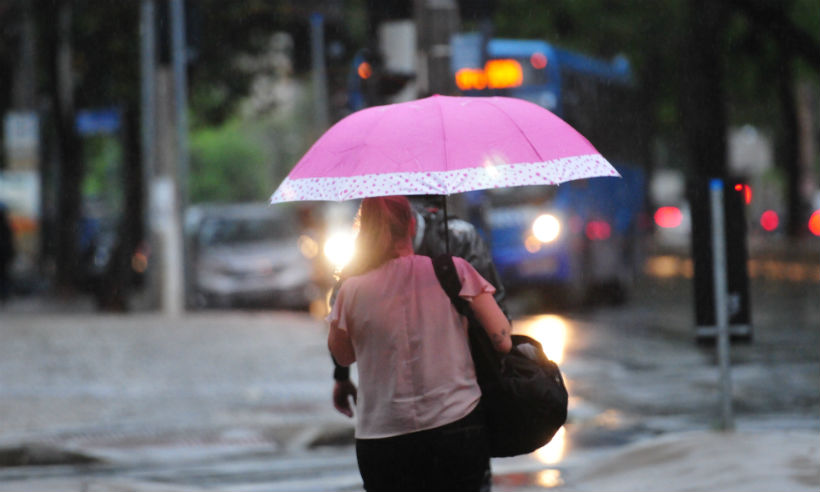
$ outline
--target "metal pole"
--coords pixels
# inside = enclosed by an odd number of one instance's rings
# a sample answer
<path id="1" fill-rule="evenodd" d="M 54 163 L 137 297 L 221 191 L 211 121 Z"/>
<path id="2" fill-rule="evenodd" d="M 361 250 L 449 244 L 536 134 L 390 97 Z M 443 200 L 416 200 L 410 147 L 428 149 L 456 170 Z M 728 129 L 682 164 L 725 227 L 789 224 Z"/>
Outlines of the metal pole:
<path id="1" fill-rule="evenodd" d="M 317 128 L 317 134 L 320 134 L 327 129 L 329 120 L 328 113 L 328 98 L 327 81 L 324 44 L 324 23 L 323 16 L 318 13 L 314 13 L 310 16 L 311 32 L 311 49 L 313 94 L 315 113 L 315 121 Z"/>
<path id="2" fill-rule="evenodd" d="M 155 234 L 154 225 L 151 219 L 151 208 L 152 200 L 151 191 L 156 162 L 156 48 L 155 9 L 154 0 L 142 0 L 141 7 L 141 22 L 140 26 L 141 42 L 141 141 L 144 207 L 143 219 L 144 229 L 149 237 Z M 156 302 L 156 287 L 157 276 L 153 269 L 147 269 L 148 279 L 146 283 L 148 291 L 148 298 L 150 303 L 153 307 Z M 151 243 L 155 243 L 155 238 L 151 238 Z"/>
<path id="3" fill-rule="evenodd" d="M 732 405 L 732 391 L 730 373 L 730 354 L 728 312 L 726 243 L 725 234 L 723 196 L 723 179 L 711 179 L 710 184 L 710 196 L 712 231 L 713 272 L 714 278 L 714 295 L 717 331 L 717 351 L 720 374 L 721 402 L 721 429 L 729 431 L 734 429 Z"/>
<path id="4" fill-rule="evenodd" d="M 171 0 L 172 37 L 172 58 L 174 77 L 174 94 L 177 124 L 178 176 L 182 209 L 187 205 L 188 198 L 187 194 L 188 188 L 187 184 L 189 171 L 187 104 L 187 76 L 186 72 L 187 60 L 184 5 L 182 0 Z"/>
<path id="5" fill-rule="evenodd" d="M 185 259 L 182 229 L 182 215 L 187 204 L 188 150 L 187 97 L 185 30 L 185 21 L 182 0 L 170 0 L 171 16 L 171 29 L 174 103 L 176 126 L 176 170 L 170 168 L 163 193 L 168 206 L 166 246 L 166 275 L 163 296 L 164 311 L 171 316 L 182 314 L 185 306 Z"/>

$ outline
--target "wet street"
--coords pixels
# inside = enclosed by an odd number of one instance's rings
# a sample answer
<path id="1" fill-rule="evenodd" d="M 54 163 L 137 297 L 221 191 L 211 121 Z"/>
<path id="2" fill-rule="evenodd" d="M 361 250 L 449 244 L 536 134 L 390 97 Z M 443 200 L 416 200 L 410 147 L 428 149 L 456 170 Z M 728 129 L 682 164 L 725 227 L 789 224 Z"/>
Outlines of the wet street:
<path id="1" fill-rule="evenodd" d="M 247 311 L 199 311 L 174 320 L 154 314 L 95 315 L 81 308 L 21 301 L 0 311 L 0 490 L 361 490 L 352 447 L 352 421 L 334 412 L 330 403 L 331 367 L 325 344 L 326 331 L 323 323 L 301 312 Z M 715 430 L 719 422 L 719 378 L 714 346 L 695 344 L 691 281 L 680 275 L 644 277 L 625 306 L 594 305 L 573 312 L 518 314 L 514 330 L 537 337 L 564 371 L 571 395 L 569 422 L 549 445 L 528 456 L 493 461 L 496 491 L 554 488 L 577 491 L 576 471 L 591 460 L 633 443 L 678 433 Z M 753 341 L 731 345 L 734 414 L 738 431 L 768 429 L 817 436 L 820 429 L 820 325 L 820 283 L 808 275 L 801 280 L 758 275 L 751 279 Z"/>

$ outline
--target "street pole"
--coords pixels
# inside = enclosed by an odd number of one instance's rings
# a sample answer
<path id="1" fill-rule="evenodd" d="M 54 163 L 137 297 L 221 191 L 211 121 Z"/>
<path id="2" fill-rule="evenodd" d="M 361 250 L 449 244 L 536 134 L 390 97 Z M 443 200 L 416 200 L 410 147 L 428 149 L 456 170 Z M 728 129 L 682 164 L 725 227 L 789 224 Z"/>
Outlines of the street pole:
<path id="1" fill-rule="evenodd" d="M 328 107 L 328 96 L 324 41 L 324 20 L 322 15 L 318 13 L 314 13 L 310 15 L 311 35 L 311 51 L 312 73 L 313 97 L 315 120 L 317 135 L 321 134 L 327 129 L 329 124 Z"/>
<path id="2" fill-rule="evenodd" d="M 177 147 L 176 190 L 178 207 L 175 211 L 174 236 L 177 243 L 175 247 L 179 258 L 178 267 L 175 274 L 179 276 L 179 292 L 175 294 L 180 305 L 180 311 L 184 310 L 187 302 L 187 292 L 191 290 L 192 279 L 188 241 L 185 240 L 183 227 L 185 214 L 188 206 L 189 198 L 188 193 L 189 163 L 187 103 L 187 65 L 188 59 L 186 37 L 186 21 L 184 9 L 184 0 L 171 0 L 172 58 L 174 81 L 175 121 L 176 119 Z"/>
<path id="3" fill-rule="evenodd" d="M 174 94 L 176 114 L 177 133 L 178 185 L 180 196 L 181 211 L 187 206 L 189 164 L 188 145 L 187 96 L 187 56 L 184 7 L 183 0 L 171 0 L 172 53 L 172 58 L 174 78 Z"/>
<path id="4" fill-rule="evenodd" d="M 154 0 L 142 0 L 140 29 L 141 39 L 141 141 L 144 205 L 144 215 L 143 219 L 144 229 L 149 236 L 154 236 L 156 231 L 152 219 L 151 208 L 149 204 L 153 203 L 151 193 L 156 161 L 156 48 L 155 9 Z M 148 276 L 146 284 L 148 290 L 147 297 L 152 307 L 156 305 L 157 275 L 150 267 L 146 272 Z M 154 237 L 150 237 L 150 244 L 155 243 Z"/>
<path id="5" fill-rule="evenodd" d="M 152 121 L 142 123 L 154 127 L 142 144 L 152 146 L 148 153 L 156 159 L 156 170 L 153 175 L 149 188 L 152 238 L 152 251 L 156 252 L 154 262 L 157 278 L 159 309 L 167 316 L 178 316 L 184 312 L 184 257 L 181 218 L 183 207 L 182 193 L 179 181 L 187 179 L 187 119 L 186 115 L 184 30 L 181 0 L 171 0 L 168 4 L 171 11 L 171 60 L 173 67 L 161 66 L 156 69 L 155 74 L 145 74 L 154 80 L 146 90 L 155 89 L 154 105 L 148 111 Z M 145 70 L 149 72 L 153 59 L 145 61 Z M 154 8 L 145 5 L 145 15 Z M 154 42 L 146 40 L 146 44 Z"/>
<path id="6" fill-rule="evenodd" d="M 727 280 L 726 240 L 725 236 L 723 184 L 723 179 L 710 179 L 710 200 L 711 210 L 714 290 L 717 336 L 717 352 L 720 376 L 720 386 L 721 430 L 730 431 L 734 429 L 732 402 L 732 392 L 730 372 L 730 343 L 729 337 Z"/>

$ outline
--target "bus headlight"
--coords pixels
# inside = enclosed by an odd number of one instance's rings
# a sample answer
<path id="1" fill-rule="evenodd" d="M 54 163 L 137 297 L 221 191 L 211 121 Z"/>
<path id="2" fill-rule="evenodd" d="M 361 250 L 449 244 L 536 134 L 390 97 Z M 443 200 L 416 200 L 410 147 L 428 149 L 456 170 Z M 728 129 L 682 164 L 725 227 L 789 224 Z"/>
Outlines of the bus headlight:
<path id="1" fill-rule="evenodd" d="M 534 220 L 532 227 L 532 233 L 536 239 L 543 243 L 549 243 L 557 239 L 561 231 L 561 225 L 559 220 L 554 215 L 548 214 L 542 214 Z"/>
<path id="2" fill-rule="evenodd" d="M 323 249 L 323 253 L 330 263 L 339 271 L 343 269 L 352 258 L 355 246 L 355 235 L 351 232 L 338 231 L 330 234 L 325 242 Z"/>

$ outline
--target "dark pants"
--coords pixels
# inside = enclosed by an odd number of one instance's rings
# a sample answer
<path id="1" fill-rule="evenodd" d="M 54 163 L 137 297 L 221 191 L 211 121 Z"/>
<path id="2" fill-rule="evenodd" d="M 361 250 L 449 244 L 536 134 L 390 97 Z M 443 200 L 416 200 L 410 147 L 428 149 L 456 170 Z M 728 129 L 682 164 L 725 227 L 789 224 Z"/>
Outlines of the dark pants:
<path id="1" fill-rule="evenodd" d="M 481 411 L 478 407 L 469 415 L 457 421 L 438 428 L 382 439 L 356 439 L 356 449 L 359 468 L 366 492 L 393 491 L 489 491 L 489 456 Z"/>

